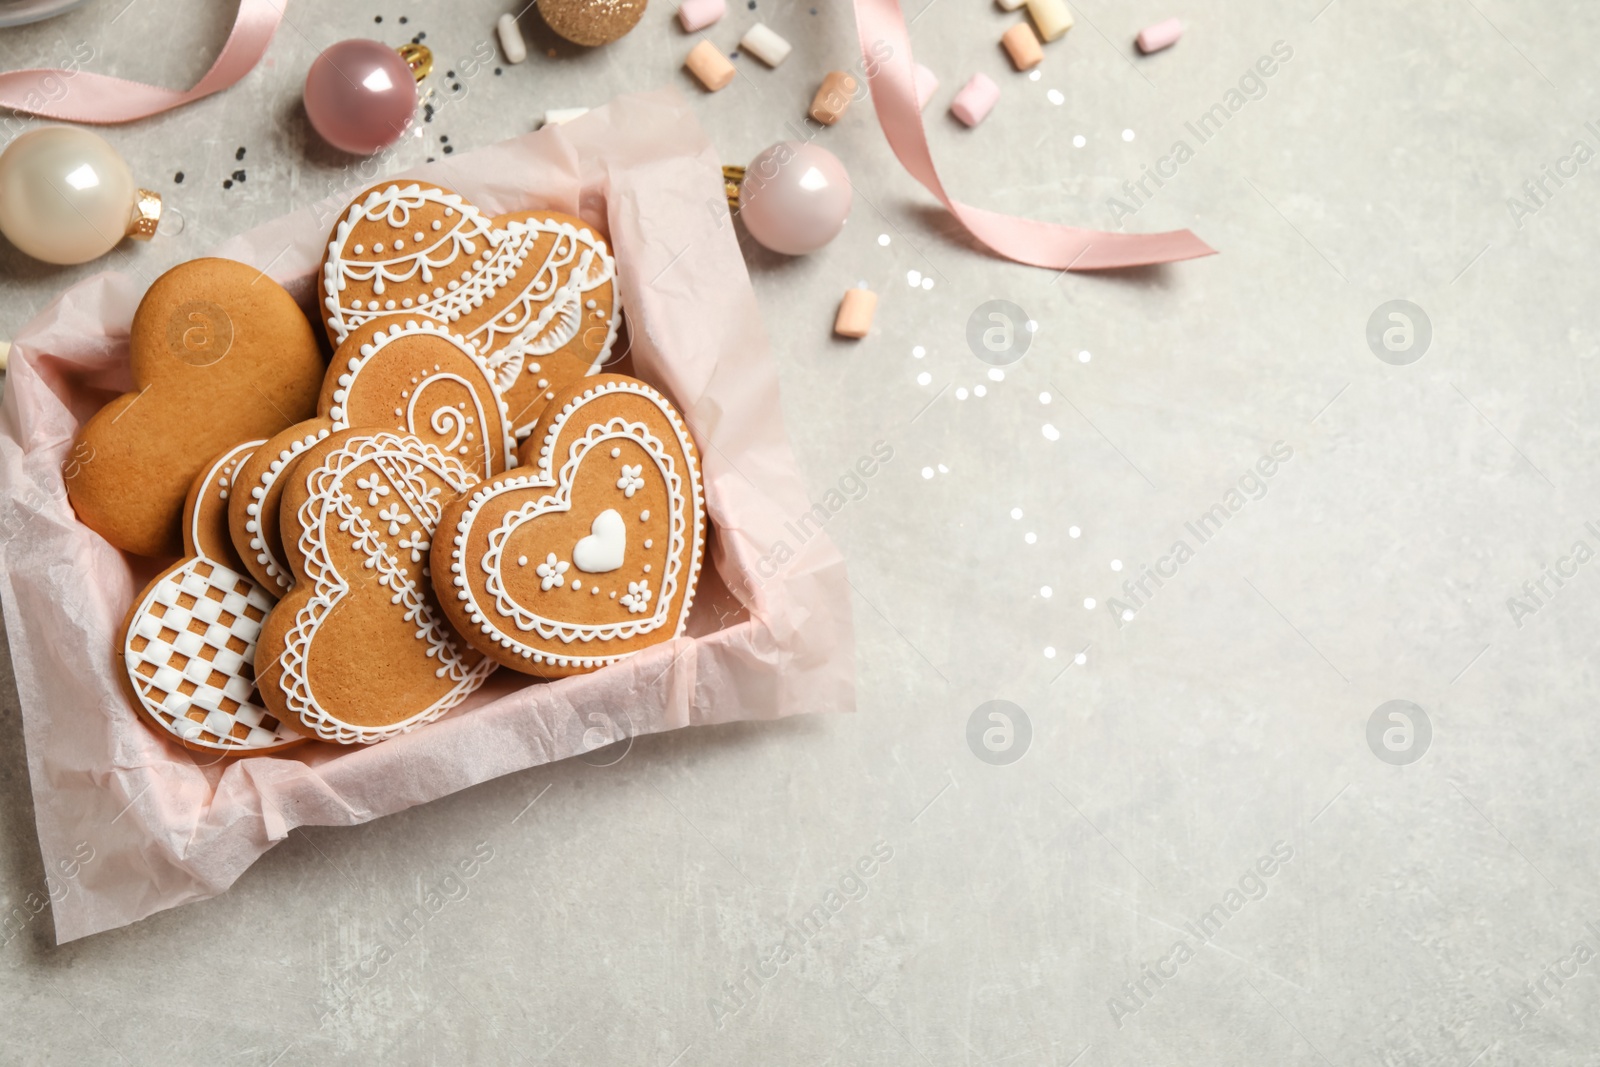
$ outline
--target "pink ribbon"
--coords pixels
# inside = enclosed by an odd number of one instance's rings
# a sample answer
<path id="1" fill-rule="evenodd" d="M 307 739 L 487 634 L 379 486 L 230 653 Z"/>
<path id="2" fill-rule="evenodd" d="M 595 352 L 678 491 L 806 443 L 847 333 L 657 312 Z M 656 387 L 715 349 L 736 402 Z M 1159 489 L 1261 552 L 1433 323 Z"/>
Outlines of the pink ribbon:
<path id="1" fill-rule="evenodd" d="M 187 91 L 179 91 L 95 73 L 46 69 L 21 70 L 0 74 L 0 107 L 53 119 L 92 124 L 116 124 L 140 119 L 179 107 L 232 86 L 254 68 L 264 54 L 284 12 L 274 0 L 241 0 L 236 21 L 219 56 L 201 80 Z M 70 88 L 62 94 L 64 81 Z"/>
<path id="2" fill-rule="evenodd" d="M 934 165 L 916 98 L 913 62 L 908 31 L 897 0 L 856 0 L 855 7 L 862 55 L 877 115 L 891 148 L 907 171 L 939 199 L 974 237 L 1000 255 L 1022 263 L 1059 270 L 1085 271 L 1169 262 L 1216 254 L 1188 229 L 1155 234 L 1122 234 L 1092 230 L 1010 216 L 957 202 L 946 192 Z"/>

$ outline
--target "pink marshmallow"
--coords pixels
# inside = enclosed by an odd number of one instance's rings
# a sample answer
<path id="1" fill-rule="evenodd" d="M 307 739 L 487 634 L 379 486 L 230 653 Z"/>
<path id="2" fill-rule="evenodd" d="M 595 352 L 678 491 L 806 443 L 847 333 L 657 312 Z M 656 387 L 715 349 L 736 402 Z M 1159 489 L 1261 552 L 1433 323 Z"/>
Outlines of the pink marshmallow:
<path id="1" fill-rule="evenodd" d="M 921 64 L 916 64 L 914 70 L 914 84 L 919 110 L 924 108 L 937 90 L 939 82 L 937 76 L 927 67 Z"/>
<path id="2" fill-rule="evenodd" d="M 998 100 L 1000 92 L 995 82 L 981 72 L 974 75 L 955 97 L 950 106 L 951 113 L 969 127 L 975 126 L 986 118 Z"/>
<path id="3" fill-rule="evenodd" d="M 1174 17 L 1145 28 L 1139 32 L 1135 41 L 1141 53 L 1148 54 L 1170 47 L 1180 39 L 1184 31 L 1184 26 L 1178 18 Z"/>
<path id="4" fill-rule="evenodd" d="M 678 16 L 684 31 L 690 33 L 698 32 L 721 19 L 726 12 L 725 0 L 683 0 L 678 10 Z"/>

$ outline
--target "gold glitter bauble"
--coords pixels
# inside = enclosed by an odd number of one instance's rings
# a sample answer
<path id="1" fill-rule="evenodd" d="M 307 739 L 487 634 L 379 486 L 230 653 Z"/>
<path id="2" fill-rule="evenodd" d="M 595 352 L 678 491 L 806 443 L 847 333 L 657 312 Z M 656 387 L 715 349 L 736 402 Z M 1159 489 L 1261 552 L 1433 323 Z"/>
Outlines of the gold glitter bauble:
<path id="1" fill-rule="evenodd" d="M 610 43 L 626 34 L 638 23 L 646 8 L 646 0 L 539 0 L 538 7 L 547 24 L 555 33 L 574 43 L 586 46 L 598 46 Z"/>

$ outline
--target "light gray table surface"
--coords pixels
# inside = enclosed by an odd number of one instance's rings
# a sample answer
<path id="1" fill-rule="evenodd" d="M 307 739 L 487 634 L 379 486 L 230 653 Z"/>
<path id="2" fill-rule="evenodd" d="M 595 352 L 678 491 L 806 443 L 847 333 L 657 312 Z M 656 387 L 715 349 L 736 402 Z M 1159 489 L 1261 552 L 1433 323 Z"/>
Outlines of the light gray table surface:
<path id="1" fill-rule="evenodd" d="M 609 768 L 572 761 L 508 777 L 354 830 L 296 830 L 223 896 L 56 949 L 45 914 L 0 947 L 0 1063 L 583 1063 L 588 1064 L 1569 1065 L 1600 1063 L 1596 625 L 1600 625 L 1600 563 L 1571 564 L 1561 586 L 1544 576 L 1600 523 L 1596 189 L 1600 160 L 1572 159 L 1574 141 L 1600 152 L 1599 6 L 1574 2 L 1311 0 L 1086 0 L 1034 80 L 1011 71 L 995 41 L 1014 17 L 980 0 L 914 0 L 916 53 L 944 82 L 926 121 L 947 184 L 969 203 L 1104 228 L 1121 198 L 1129 231 L 1190 226 L 1222 254 L 1165 268 L 1065 278 L 983 254 L 898 166 L 865 105 L 817 138 L 850 168 L 858 200 L 843 237 L 793 262 L 749 250 L 801 469 L 819 497 L 880 439 L 894 458 L 827 527 L 849 561 L 858 654 L 858 712 L 647 737 Z M 185 226 L 125 255 L 151 273 L 327 192 L 347 162 L 309 134 L 299 84 L 318 49 L 347 36 L 426 37 L 445 68 L 491 35 L 498 4 L 293 3 L 262 67 L 222 96 L 106 134 Z M 740 163 L 796 125 L 822 72 L 856 62 L 848 5 L 738 1 L 709 36 L 728 49 L 760 17 L 796 46 L 775 72 L 746 58 L 727 92 L 701 94 L 679 68 L 690 43 L 660 0 L 628 38 L 598 51 L 555 46 L 528 12 L 529 61 L 473 77 L 466 96 L 397 155 L 396 166 L 526 132 L 542 112 L 672 83 L 684 89 L 727 161 Z M 77 13 L 0 36 L 4 68 L 54 64 L 87 42 L 95 70 L 185 86 L 205 71 L 234 14 L 229 3 L 97 0 Z M 9 659 L 0 699 L 0 906 L 44 887 Z M 465 892 L 371 974 L 366 962 L 396 916 L 481 841 L 494 854 Z M 1029 353 L 994 381 L 964 339 L 969 315 L 987 299 L 1012 300 L 1038 324 Z M 108 265 L 47 269 L 0 245 L 0 336 L 10 335 L 64 285 Z M 839 294 L 862 279 L 883 296 L 872 335 L 856 344 L 829 336 Z M 976 708 L 1012 701 L 1014 763 L 987 763 L 967 739 Z M 969 132 L 944 111 L 956 86 L 981 69 L 1003 87 L 996 113 Z M 1417 305 L 1409 351 L 1368 345 L 1368 319 L 1397 298 Z M 763 964 L 767 950 L 842 886 L 848 899 L 782 967 Z M 1145 59 L 1130 47 L 1137 29 L 1173 13 L 1191 25 L 1179 47 Z M 1137 202 L 1124 190 L 1183 140 L 1190 158 Z M 1117 616 L 1146 565 L 1171 575 Z M 1229 117 L 1203 142 L 1188 126 L 1219 103 Z M 1250 74 L 1276 44 L 1293 54 L 1257 82 Z M 1393 699 L 1419 707 L 1406 722 L 1373 715 Z M 1290 456 L 1259 481 L 1249 473 L 1274 447 Z M 1221 504 L 1204 538 L 1187 527 Z"/>

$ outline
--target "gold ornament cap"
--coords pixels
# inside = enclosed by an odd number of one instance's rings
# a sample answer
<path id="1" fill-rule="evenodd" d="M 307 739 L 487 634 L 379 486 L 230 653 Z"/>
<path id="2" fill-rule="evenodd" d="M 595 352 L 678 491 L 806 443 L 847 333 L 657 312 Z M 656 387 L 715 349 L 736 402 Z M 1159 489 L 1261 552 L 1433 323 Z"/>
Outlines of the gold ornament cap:
<path id="1" fill-rule="evenodd" d="M 425 46 L 415 42 L 409 42 L 398 47 L 397 51 L 410 69 L 416 81 L 420 82 L 432 72 L 434 65 L 434 60 L 431 50 Z"/>
<path id="2" fill-rule="evenodd" d="M 722 170 L 724 189 L 730 211 L 735 214 L 739 209 L 741 188 L 746 174 L 746 166 L 723 165 Z"/>
<path id="3" fill-rule="evenodd" d="M 162 211 L 162 199 L 159 193 L 143 188 L 137 190 L 134 203 L 125 235 L 136 240 L 150 240 L 157 231 Z"/>

